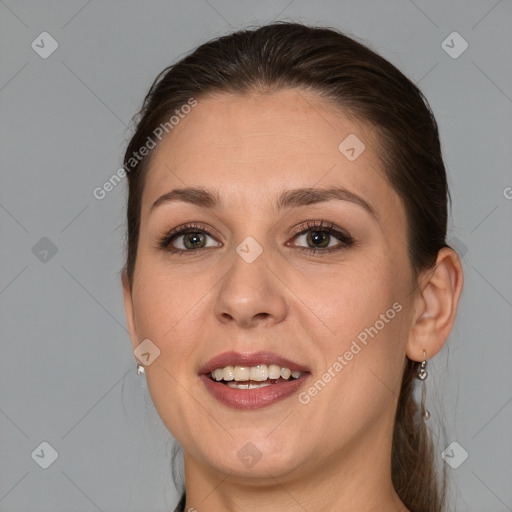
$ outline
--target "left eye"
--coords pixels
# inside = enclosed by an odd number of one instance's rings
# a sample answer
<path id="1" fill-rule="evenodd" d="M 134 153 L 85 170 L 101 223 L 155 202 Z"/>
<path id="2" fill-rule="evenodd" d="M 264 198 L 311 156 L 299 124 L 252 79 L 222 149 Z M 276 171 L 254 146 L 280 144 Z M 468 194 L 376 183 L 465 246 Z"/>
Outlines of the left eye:
<path id="1" fill-rule="evenodd" d="M 326 231 L 316 230 L 318 231 L 311 230 L 298 236 L 296 240 L 303 240 L 308 244 L 308 248 L 317 249 L 322 249 L 338 245 L 340 244 L 340 240 L 338 240 L 338 244 L 335 243 L 336 241 L 335 237 L 330 233 Z"/>
<path id="2" fill-rule="evenodd" d="M 304 229 L 298 233 L 294 238 L 300 242 L 305 242 L 307 246 L 297 246 L 301 249 L 313 252 L 327 250 L 343 249 L 344 248 L 353 245 L 353 238 L 347 233 L 335 227 L 331 224 L 324 224 L 306 224 Z"/>

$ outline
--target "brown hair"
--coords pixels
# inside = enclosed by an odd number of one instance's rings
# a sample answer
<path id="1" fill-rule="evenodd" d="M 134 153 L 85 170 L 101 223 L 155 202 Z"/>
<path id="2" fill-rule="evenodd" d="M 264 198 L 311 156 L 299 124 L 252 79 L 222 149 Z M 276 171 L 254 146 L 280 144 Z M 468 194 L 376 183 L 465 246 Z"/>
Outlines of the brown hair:
<path id="1" fill-rule="evenodd" d="M 333 29 L 310 27 L 294 23 L 275 23 L 252 30 L 242 30 L 203 44 L 191 54 L 161 72 L 152 85 L 136 118 L 136 130 L 128 145 L 124 159 L 129 185 L 127 212 L 127 258 L 123 276 L 132 285 L 138 244 L 142 193 L 150 155 L 135 161 L 134 156 L 159 126 L 184 105 L 216 92 L 245 93 L 300 88 L 315 91 L 346 112 L 370 124 L 379 134 L 381 160 L 388 179 L 403 201 L 407 217 L 409 258 L 415 274 L 434 265 L 439 250 L 446 246 L 448 190 L 436 121 L 422 92 L 392 64 L 365 46 Z M 394 487 L 402 501 L 412 512 L 439 512 L 443 510 L 445 498 L 445 477 L 439 478 L 434 464 L 433 442 L 421 417 L 413 393 L 417 364 L 406 358 L 393 435 L 391 472 Z"/>

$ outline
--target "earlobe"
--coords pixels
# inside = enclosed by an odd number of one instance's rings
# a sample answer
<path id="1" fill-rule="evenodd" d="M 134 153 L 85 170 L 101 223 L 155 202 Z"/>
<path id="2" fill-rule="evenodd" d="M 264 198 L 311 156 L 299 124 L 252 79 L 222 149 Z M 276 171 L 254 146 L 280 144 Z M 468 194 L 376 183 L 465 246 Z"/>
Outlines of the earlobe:
<path id="1" fill-rule="evenodd" d="M 135 349 L 139 343 L 136 325 L 134 308 L 133 304 L 132 291 L 126 271 L 123 271 L 122 276 L 123 297 L 124 303 L 125 313 L 127 325 L 130 336 L 133 349 Z"/>
<path id="2" fill-rule="evenodd" d="M 423 274 L 421 281 L 420 290 L 416 299 L 415 312 L 406 351 L 407 356 L 414 361 L 422 361 L 426 352 L 428 360 L 439 352 L 446 342 L 454 324 L 459 301 L 463 286 L 463 270 L 457 253 L 450 248 L 446 247 L 439 251 L 435 266 Z"/>

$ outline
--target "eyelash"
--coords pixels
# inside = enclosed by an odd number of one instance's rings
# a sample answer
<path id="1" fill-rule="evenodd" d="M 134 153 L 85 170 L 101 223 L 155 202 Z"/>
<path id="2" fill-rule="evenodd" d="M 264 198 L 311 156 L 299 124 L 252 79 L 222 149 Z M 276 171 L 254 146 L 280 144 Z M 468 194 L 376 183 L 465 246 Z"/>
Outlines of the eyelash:
<path id="1" fill-rule="evenodd" d="M 354 244 L 354 240 L 348 233 L 343 230 L 337 229 L 334 224 L 321 221 L 307 221 L 298 226 L 297 231 L 293 236 L 293 239 L 310 231 L 315 231 L 328 234 L 338 239 L 340 243 L 334 247 L 326 248 L 317 248 L 296 246 L 296 248 L 305 251 L 309 254 L 320 255 L 350 247 Z M 191 223 L 174 229 L 164 236 L 158 243 L 158 248 L 168 251 L 174 254 L 181 255 L 184 253 L 190 253 L 199 251 L 206 248 L 192 249 L 179 249 L 172 247 L 171 242 L 177 237 L 192 233 L 201 233 L 214 237 L 204 225 Z"/>

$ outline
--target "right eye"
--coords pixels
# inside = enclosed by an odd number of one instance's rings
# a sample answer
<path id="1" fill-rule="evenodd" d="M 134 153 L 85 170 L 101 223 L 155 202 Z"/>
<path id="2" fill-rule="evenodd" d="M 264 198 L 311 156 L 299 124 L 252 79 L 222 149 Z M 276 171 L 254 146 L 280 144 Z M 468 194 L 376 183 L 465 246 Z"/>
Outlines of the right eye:
<path id="1" fill-rule="evenodd" d="M 212 236 L 203 227 L 196 225 L 188 225 L 173 229 L 160 240 L 159 247 L 173 253 L 182 254 L 186 252 L 192 252 L 209 247 L 217 247 L 221 245 L 220 243 L 215 241 Z M 208 238 L 210 238 L 213 242 L 208 245 Z"/>

